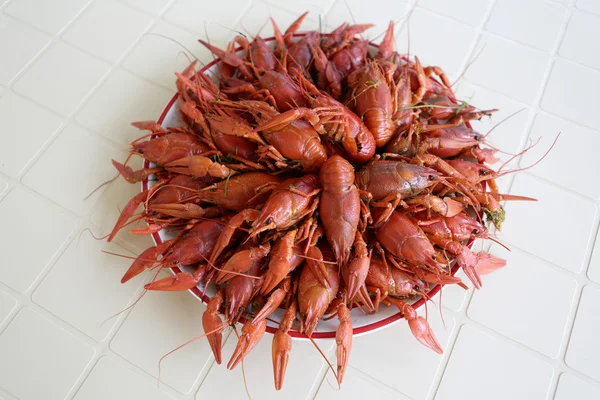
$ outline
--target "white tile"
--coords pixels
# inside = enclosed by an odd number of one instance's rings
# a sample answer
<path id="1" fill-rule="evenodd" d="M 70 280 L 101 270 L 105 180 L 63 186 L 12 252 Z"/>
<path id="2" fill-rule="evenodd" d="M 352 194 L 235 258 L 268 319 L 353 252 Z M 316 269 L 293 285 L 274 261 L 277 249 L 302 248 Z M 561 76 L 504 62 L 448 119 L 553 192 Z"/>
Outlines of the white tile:
<path id="1" fill-rule="evenodd" d="M 492 0 L 455 0 L 451 2 L 444 0 L 419 0 L 418 4 L 435 12 L 458 20 L 464 23 L 474 26 L 479 26 L 482 22 L 484 16 Z"/>
<path id="2" fill-rule="evenodd" d="M 467 70 L 465 77 L 475 83 L 527 103 L 532 103 L 539 91 L 549 60 L 549 56 L 543 52 L 491 35 L 483 35 L 477 46 L 476 55 L 482 49 L 480 55 Z M 523 69 L 523 65 L 527 65 L 527 73 Z M 518 60 L 518 62 L 507 62 L 507 60 Z"/>
<path id="3" fill-rule="evenodd" d="M 61 125 L 61 119 L 32 102 L 11 92 L 0 98 L 0 118 L 5 132 L 12 132 L 0 137 L 0 160 L 0 171 L 12 177 L 19 175 L 23 170 L 36 156 Z"/>
<path id="4" fill-rule="evenodd" d="M 567 274 L 515 249 L 509 252 L 497 245 L 492 245 L 491 253 L 506 260 L 507 265 L 484 279 L 483 289 L 475 291 L 468 309 L 468 314 L 470 318 L 543 354 L 553 358 L 557 357 L 564 337 L 577 286 L 576 281 Z M 524 290 L 520 291 L 517 308 L 512 306 L 506 302 L 497 300 L 513 290 L 515 281 L 526 282 Z"/>
<path id="5" fill-rule="evenodd" d="M 568 373 L 561 374 L 557 390 L 554 399 L 555 400 L 587 399 L 596 399 L 600 398 L 600 388 L 589 383 Z"/>
<path id="6" fill-rule="evenodd" d="M 546 399 L 553 373 L 552 366 L 522 351 L 502 340 L 469 325 L 463 325 L 437 392 L 436 400 L 454 399 L 459 398 L 464 400 L 481 399 L 484 393 L 486 399 L 501 399 L 522 400 Z"/>
<path id="7" fill-rule="evenodd" d="M 590 285 L 584 287 L 577 312 L 576 317 L 565 357 L 565 361 L 570 367 L 596 380 L 600 380 L 600 371 L 597 366 L 597 360 L 600 355 L 600 344 L 597 342 L 595 333 L 600 329 L 600 290 Z"/>
<path id="8" fill-rule="evenodd" d="M 299 17 L 301 13 L 295 13 L 272 6 L 266 2 L 258 1 L 253 3 L 251 7 L 243 16 L 238 25 L 239 30 L 248 34 L 252 37 L 258 34 L 263 38 L 268 38 L 274 36 L 274 33 L 270 19 L 273 18 L 276 22 L 281 30 L 285 30 L 291 23 Z M 299 32 L 307 30 L 319 30 L 318 14 L 309 15 L 305 19 L 300 27 Z"/>
<path id="9" fill-rule="evenodd" d="M 104 190 L 103 187 L 86 199 L 98 186 L 114 177 L 116 173 L 111 163 L 111 159 L 123 160 L 125 152 L 117 150 L 100 138 L 75 125 L 70 124 L 64 130 L 24 176 L 23 183 L 74 212 L 80 215 L 86 214 L 90 209 Z"/>
<path id="10" fill-rule="evenodd" d="M 541 102 L 541 106 L 544 110 L 591 127 L 600 131 L 600 121 L 595 115 L 597 111 L 596 100 L 592 92 L 588 91 L 590 87 L 598 87 L 600 84 L 600 72 L 559 58 L 555 62 Z M 565 99 L 576 99 L 579 101 L 565 101 Z"/>
<path id="11" fill-rule="evenodd" d="M 600 69 L 600 45 L 595 41 L 589 41 L 590 37 L 600 37 L 600 16 L 579 12 L 574 12 L 571 17 L 559 50 L 560 55 L 573 61 L 581 63 L 596 69 Z"/>
<path id="12" fill-rule="evenodd" d="M 500 150 L 495 156 L 501 161 L 495 165 L 496 169 L 521 149 L 527 132 L 526 130 L 531 113 L 531 110 L 522 104 L 501 94 L 489 90 L 463 81 L 460 85 L 457 91 L 457 95 L 462 99 L 482 110 L 493 109 L 499 109 L 489 117 L 484 117 L 480 120 L 470 121 L 473 128 L 484 135 L 491 131 L 491 132 L 484 142 Z"/>
<path id="13" fill-rule="evenodd" d="M 3 56 L 2 68 L 0 68 L 0 84 L 7 84 L 21 72 L 49 43 L 49 38 L 45 35 L 31 28 L 25 24 L 2 15 L 0 18 L 0 52 Z"/>
<path id="14" fill-rule="evenodd" d="M 142 276 L 137 277 L 132 281 L 122 285 L 119 280 L 132 263 L 131 259 L 104 253 L 103 250 L 130 257 L 134 255 L 117 245 L 93 239 L 88 232 L 82 232 L 80 236 L 71 243 L 32 295 L 33 301 L 89 336 L 99 341 L 103 341 L 118 321 L 118 317 L 102 323 L 108 318 L 125 308 L 130 300 L 135 300 L 138 296 L 134 294 L 143 280 Z M 82 302 L 86 307 L 81 307 Z M 77 303 L 72 301 L 78 299 Z M 57 296 L 58 291 L 61 295 Z"/>
<path id="15" fill-rule="evenodd" d="M 427 10 L 418 7 L 411 13 L 408 27 L 410 31 L 410 54 L 418 56 L 423 66 L 431 65 L 440 66 L 450 77 L 456 77 L 461 73 L 460 68 L 465 60 L 476 37 L 476 32 L 473 28 L 433 13 Z M 408 44 L 407 25 L 404 25 L 400 34 L 397 38 L 396 47 L 402 53 L 408 51 Z M 444 44 L 440 45 L 441 37 Z"/>
<path id="16" fill-rule="evenodd" d="M 485 27 L 489 31 L 548 52 L 552 50 L 558 41 L 562 24 L 567 14 L 567 8 L 561 5 L 542 0 L 531 0 L 523 2 L 518 0 L 499 0 L 495 4 Z"/>
<path id="17" fill-rule="evenodd" d="M 115 62 L 122 57 L 127 50 L 135 43 L 151 23 L 152 19 L 142 13 L 115 0 L 108 0 L 101 2 L 96 2 L 83 13 L 69 28 L 62 36 L 64 40 L 89 52 L 109 62 Z M 111 29 L 105 29 L 108 25 Z"/>
<path id="18" fill-rule="evenodd" d="M 312 387 L 321 383 L 317 379 L 325 363 L 321 356 L 312 344 L 306 341 L 294 341 L 289 358 L 288 365 L 282 389 L 278 392 L 274 387 L 272 361 L 272 341 L 273 335 L 266 333 L 256 346 L 244 359 L 244 366 L 249 393 L 252 398 L 265 399 L 279 399 L 283 398 L 296 399 L 305 399 L 310 392 Z M 223 365 L 214 365 L 196 395 L 196 400 L 208 398 L 223 399 L 240 399 L 246 396 L 241 364 L 231 371 L 225 367 L 237 343 L 237 339 L 233 333 L 227 341 L 223 348 Z M 332 346 L 332 341 L 317 341 L 324 352 Z M 227 382 L 227 386 L 223 386 L 223 382 Z"/>
<path id="19" fill-rule="evenodd" d="M 201 317 L 206 307 L 186 290 L 185 292 L 148 292 L 133 309 L 119 329 L 116 335 L 109 345 L 111 349 L 156 378 L 158 371 L 158 363 L 161 357 L 170 351 L 191 339 L 204 333 L 202 328 Z M 202 371 L 210 365 L 214 359 L 206 338 L 201 338 L 169 356 L 164 359 L 161 365 L 161 382 L 170 386 L 182 393 L 187 393 L 191 390 Z M 167 276 L 167 272 L 160 274 L 159 278 Z"/>
<path id="20" fill-rule="evenodd" d="M 74 397 L 75 400 L 96 400 L 117 399 L 140 400 L 158 400 L 173 399 L 171 397 L 160 390 L 155 383 L 150 382 L 139 374 L 122 365 L 111 358 L 107 357 L 102 357 L 94 367 L 94 368 Z"/>
<path id="21" fill-rule="evenodd" d="M 0 324 L 1 326 L 9 315 L 10 315 L 17 305 L 17 300 L 8 294 L 0 290 Z"/>
<path id="22" fill-rule="evenodd" d="M 95 353 L 94 349 L 84 343 L 79 339 L 29 308 L 23 308 L 0 337 L 0 386 L 16 396 L 22 400 L 35 400 L 39 399 L 54 400 L 61 400 L 65 398 Z"/>
<path id="23" fill-rule="evenodd" d="M 179 0 L 165 13 L 165 19 L 174 24 L 191 31 L 197 34 L 204 35 L 205 22 L 209 35 L 220 24 L 231 29 L 249 8 L 251 4 L 251 0 L 233 0 L 228 2 L 226 7 L 207 7 L 205 3 L 194 0 Z"/>
<path id="24" fill-rule="evenodd" d="M 5 12 L 42 30 L 51 34 L 56 34 L 78 14 L 91 0 L 62 0 L 58 8 L 54 2 L 35 0 L 14 0 L 6 7 Z"/>
<path id="25" fill-rule="evenodd" d="M 106 137 L 119 143 L 127 145 L 145 133 L 130 125 L 132 121 L 156 120 L 165 106 L 173 95 L 173 93 L 156 86 L 126 71 L 118 69 L 102 85 L 82 108 L 76 117 L 76 121 L 93 131 L 100 133 Z"/>
<path id="26" fill-rule="evenodd" d="M 123 62 L 123 67 L 151 81 L 166 87 L 175 94 L 175 72 L 179 72 L 188 66 L 193 59 L 197 57 L 202 61 L 209 61 L 211 56 L 209 52 L 198 42 L 198 35 L 190 33 L 160 20 L 149 32 L 153 33 L 145 35 Z M 228 37 L 229 31 L 222 31 L 216 39 Z M 211 34 L 211 41 L 214 42 L 215 37 Z M 188 55 L 187 58 L 182 52 Z"/>
<path id="27" fill-rule="evenodd" d="M 537 114 L 529 136 L 534 141 L 541 137 L 540 143 L 523 155 L 520 163 L 523 168 L 532 164 L 541 158 L 548 149 L 559 133 L 561 134 L 556 144 L 547 156 L 535 167 L 530 170 L 531 173 L 592 198 L 600 198 L 600 188 L 588 183 L 596 176 L 595 171 L 600 170 L 600 162 L 594 149 L 600 145 L 600 132 L 569 122 L 547 114 Z M 586 143 L 585 147 L 577 144 L 578 143 Z"/>
<path id="28" fill-rule="evenodd" d="M 158 15 L 162 13 L 165 9 L 173 0 L 121 0 L 131 5 L 147 12 L 154 15 Z"/>
<path id="29" fill-rule="evenodd" d="M 346 400 L 362 400 L 368 398 L 374 398 L 384 400 L 391 400 L 395 399 L 406 400 L 410 400 L 410 398 L 389 388 L 372 378 L 351 367 L 348 367 L 341 387 L 338 391 L 337 382 L 333 376 L 329 374 L 322 383 L 315 399 L 320 400 L 345 399 Z"/>
<path id="30" fill-rule="evenodd" d="M 373 38 L 376 43 L 380 42 L 383 33 L 388 27 L 390 20 L 398 22 L 406 18 L 411 7 L 407 1 L 395 1 L 391 2 L 383 0 L 374 0 L 367 2 L 359 0 L 350 0 L 346 1 L 336 1 L 327 14 L 325 19 L 326 25 L 326 31 L 329 32 L 345 22 L 358 23 L 371 23 L 377 25 L 365 31 L 364 36 L 368 38 Z M 396 42 L 397 48 L 403 48 L 405 42 Z M 382 9 L 386 9 L 385 13 L 380 12 Z"/>
<path id="31" fill-rule="evenodd" d="M 506 221 L 498 235 L 499 239 L 529 252 L 547 261 L 573 272 L 580 272 L 585 264 L 591 245 L 596 225 L 596 208 L 592 202 L 579 197 L 540 180 L 526 173 L 516 175 L 511 191 L 512 194 L 521 195 L 536 198 L 539 202 L 519 201 L 509 201 L 506 205 Z M 566 203 L 570 207 L 563 207 Z M 562 212 L 555 212 L 558 208 Z"/>
<path id="32" fill-rule="evenodd" d="M 292 2 L 287 1 L 275 0 L 264 0 L 265 3 L 270 3 L 279 6 L 297 14 L 305 13 L 305 11 L 309 11 L 308 18 L 318 19 L 318 14 L 326 13 L 330 8 L 333 2 L 334 4 L 336 0 L 300 0 Z"/>
<path id="33" fill-rule="evenodd" d="M 415 399 L 426 398 L 430 390 L 437 370 L 442 367 L 442 357 L 417 341 L 413 336 L 406 321 L 402 319 L 395 324 L 384 329 L 367 335 L 354 338 L 350 365 L 364 373 L 374 377 L 379 381 L 408 396 Z M 449 340 L 455 326 L 455 319 L 447 313 L 444 314 L 445 328 L 442 322 L 438 308 L 429 302 L 429 317 L 428 321 L 435 335 L 444 351 L 449 351 Z M 418 311 L 420 315 L 425 316 L 425 308 L 421 307 Z"/>
<path id="34" fill-rule="evenodd" d="M 576 7 L 582 10 L 593 12 L 599 14 L 600 14 L 600 3 L 596 0 L 577 0 L 576 5 Z"/>
<path id="35" fill-rule="evenodd" d="M 5 192 L 8 187 L 8 182 L 4 177 L 0 176 L 0 196 Z"/>
<path id="36" fill-rule="evenodd" d="M 596 282 L 600 283 L 600 238 L 598 234 L 595 241 L 591 259 L 587 274 L 590 279 Z"/>
<path id="37" fill-rule="evenodd" d="M 100 235 L 105 235 L 111 232 L 120 214 L 120 212 L 131 198 L 136 195 L 141 191 L 141 184 L 131 184 L 120 177 L 111 183 L 98 201 L 97 205 L 90 217 L 91 222 L 95 225 L 100 228 Z M 154 244 L 150 235 L 136 235 L 129 233 L 130 229 L 147 226 L 144 220 L 129 225 L 117 234 L 117 238 L 124 241 L 133 246 L 138 250 L 138 254 Z M 133 168 L 141 168 L 141 162 L 131 162 L 127 164 Z"/>
<path id="38" fill-rule="evenodd" d="M 11 228 L 0 231 L 0 251 L 3 255 L 3 260 L 0 264 L 0 281 L 19 292 L 26 292 L 69 238 L 77 224 L 76 218 L 57 206 L 23 188 L 17 187 L 8 194 L 0 203 L 0 219 L 4 225 Z"/>
<path id="39" fill-rule="evenodd" d="M 34 62 L 32 66 L 19 78 L 13 87 L 15 91 L 25 95 L 43 104 L 49 108 L 61 114 L 68 115 L 77 107 L 84 98 L 108 71 L 108 65 L 60 41 L 52 46 Z M 65 60 L 77 68 L 65 68 Z"/>

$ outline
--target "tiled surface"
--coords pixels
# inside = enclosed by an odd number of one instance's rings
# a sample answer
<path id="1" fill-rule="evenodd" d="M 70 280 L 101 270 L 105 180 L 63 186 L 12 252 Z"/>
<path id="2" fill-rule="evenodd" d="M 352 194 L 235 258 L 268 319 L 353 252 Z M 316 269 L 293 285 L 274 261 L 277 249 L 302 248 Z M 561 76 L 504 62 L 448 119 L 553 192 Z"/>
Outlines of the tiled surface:
<path id="1" fill-rule="evenodd" d="M 488 31 L 502 35 L 514 40 L 533 47 L 548 51 L 552 50 L 560 36 L 560 28 L 567 14 L 567 7 L 544 0 L 529 0 L 524 2 L 519 0 L 497 0 L 486 25 Z"/>
<path id="2" fill-rule="evenodd" d="M 6 132 L 13 132 L 13 134 L 7 134 L 0 152 L 0 158 L 2 162 L 0 166 L 0 172 L 16 178 L 30 162 L 35 158 L 61 125 L 62 121 L 60 117 L 46 110 L 30 100 L 11 92 L 0 98 L 0 119 Z M 28 135 L 21 135 L 16 132 L 28 132 Z M 34 114 L 36 118 L 31 118 Z"/>
<path id="3" fill-rule="evenodd" d="M 509 265 L 519 266 L 519 268 L 504 268 L 485 280 L 485 290 L 475 291 L 467 312 L 470 318 L 486 326 L 543 354 L 553 358 L 557 358 L 571 312 L 577 284 L 574 278 L 557 268 L 553 268 L 539 260 L 517 250 L 509 252 L 494 244 L 491 252 L 504 258 Z M 516 281 L 526 282 L 518 297 L 519 307 L 514 307 L 507 302 L 497 301 L 510 291 Z M 553 313 L 540 313 L 533 323 L 532 317 L 539 310 L 546 308 Z"/>
<path id="4" fill-rule="evenodd" d="M 455 79 L 459 74 L 462 63 L 467 57 L 476 38 L 476 32 L 473 28 L 417 6 L 413 11 L 408 24 L 403 27 L 397 39 L 397 47 L 403 51 L 408 51 L 408 37 L 410 33 L 410 53 L 417 55 L 424 65 L 440 65 L 446 73 Z"/>
<path id="5" fill-rule="evenodd" d="M 71 333 L 26 306 L 19 313 L 0 337 L 0 386 L 13 395 L 21 399 L 63 399 L 71 392 L 75 384 L 95 353 L 94 348 L 85 343 Z M 51 377 L 53 379 L 45 379 L 41 377 Z"/>
<path id="6" fill-rule="evenodd" d="M 0 265 L 0 281 L 15 290 L 22 293 L 27 291 L 52 260 L 56 253 L 60 251 L 66 242 L 72 236 L 77 224 L 77 220 L 72 214 L 25 188 L 17 187 L 8 194 L 0 203 L 0 219 L 12 229 L 0 232 L 2 254 L 4 254 L 3 261 Z M 24 240 L 27 244 L 23 247 Z"/>
<path id="7" fill-rule="evenodd" d="M 98 186 L 114 177 L 114 170 L 110 162 L 111 159 L 120 159 L 125 154 L 111 144 L 75 124 L 69 124 L 26 174 L 23 179 L 24 184 L 41 193 L 74 212 L 81 215 L 86 214 L 104 189 L 93 192 Z"/>
<path id="8" fill-rule="evenodd" d="M 593 399 L 600 398 L 600 388 L 586 382 L 567 373 L 561 375 L 558 388 L 556 392 L 555 400 L 567 400 L 575 398 L 584 399 Z"/>
<path id="9" fill-rule="evenodd" d="M 410 51 L 429 64 L 441 65 L 453 81 L 475 60 L 457 84 L 457 95 L 482 108 L 501 108 L 493 117 L 473 123 L 483 134 L 494 128 L 485 141 L 511 154 L 498 154 L 503 162 L 540 137 L 539 144 L 507 165 L 506 170 L 529 166 L 542 157 L 560 131 L 561 135 L 551 153 L 532 170 L 505 176 L 500 182 L 501 191 L 538 198 L 538 203 L 507 203 L 507 220 L 498 236 L 514 250 L 510 254 L 494 244 L 490 251 L 509 260 L 506 268 L 484 278 L 483 291 L 449 288 L 429 306 L 428 319 L 446 353 L 440 357 L 415 342 L 404 320 L 379 332 L 355 338 L 347 376 L 340 391 L 311 343 L 295 342 L 282 393 L 272 389 L 271 338 L 268 334 L 244 362 L 252 398 L 329 399 L 548 399 L 600 399 L 600 349 L 595 333 L 600 327 L 600 240 L 597 215 L 600 197 L 597 181 L 600 124 L 596 118 L 598 101 L 594 88 L 600 87 L 600 58 L 595 38 L 599 36 L 600 2 L 593 0 L 428 0 L 328 1 L 236 0 L 225 5 L 193 0 L 0 0 L 0 119 L 4 125 L 0 138 L 0 220 L 4 228 L 0 241 L 0 399 L 164 399 L 245 398 L 241 368 L 232 371 L 215 364 L 204 337 L 164 359 L 161 371 L 161 384 L 157 386 L 158 362 L 162 355 L 203 332 L 200 317 L 205 308 L 187 293 L 149 293 L 132 309 L 110 319 L 141 295 L 142 276 L 122 286 L 117 282 L 131 260 L 101 252 L 137 255 L 151 243 L 122 231 L 111 245 L 92 238 L 108 233 L 121 208 L 140 188 L 118 180 L 93 191 L 115 175 L 109 159 L 122 159 L 128 142 L 140 133 L 129 125 L 130 121 L 156 118 L 173 92 L 174 73 L 188 65 L 187 51 L 206 63 L 212 57 L 196 40 L 207 37 L 219 46 L 237 33 L 271 35 L 268 17 L 273 16 L 283 29 L 304 10 L 312 11 L 302 28 L 332 27 L 343 21 L 374 22 L 378 25 L 365 35 L 376 40 L 391 18 L 397 22 L 396 41 L 399 50 L 407 50 L 410 31 Z M 229 357 L 236 338 L 225 334 L 224 359 Z M 335 360 L 333 342 L 318 342 L 330 360 Z M 443 304 L 443 322 L 437 305 Z"/>
<path id="10" fill-rule="evenodd" d="M 312 343 L 305 341 L 292 344 L 292 349 L 282 391 L 278 393 L 274 388 L 272 378 L 264 381 L 265 371 L 272 372 L 271 346 L 272 336 L 268 334 L 244 359 L 244 367 L 248 384 L 248 390 L 252 398 L 267 399 L 294 398 L 305 398 L 313 395 L 317 385 L 326 364 Z M 232 371 L 217 365 L 213 366 L 196 396 L 196 400 L 211 398 L 219 399 L 242 398 L 246 397 L 241 364 Z M 237 343 L 236 336 L 232 334 L 223 348 L 223 363 L 227 363 Z M 332 347 L 332 341 L 317 341 L 324 351 Z M 228 381 L 232 382 L 227 391 L 221 391 L 221 383 Z"/>
<path id="11" fill-rule="evenodd" d="M 115 0 L 111 1 L 96 2 L 81 15 L 62 36 L 65 41 L 88 51 L 98 57 L 110 62 L 115 62 L 133 45 L 151 23 L 152 18 Z M 103 29 L 110 25 L 121 27 L 118 29 Z M 101 31 L 101 36 L 97 33 Z"/>
<path id="12" fill-rule="evenodd" d="M 163 392 L 154 384 L 130 369 L 117 362 L 113 359 L 105 356 L 100 359 L 74 398 L 76 400 L 94 400 L 117 399 L 132 399 L 141 398 L 149 400 L 168 400 L 173 398 Z"/>
<path id="13" fill-rule="evenodd" d="M 590 14 L 581 12 L 574 12 L 568 26 L 559 51 L 560 55 L 571 60 L 578 62 L 596 69 L 600 68 L 600 55 L 597 50 L 587 51 L 579 45 L 578 40 L 583 35 L 598 36 L 600 33 L 600 16 Z M 595 50 L 599 48 L 597 46 Z"/>
<path id="14" fill-rule="evenodd" d="M 533 49 L 498 36 L 487 33 L 482 35 L 477 45 L 481 52 L 479 58 L 470 66 L 465 75 L 467 79 L 475 83 L 527 103 L 532 104 L 542 86 L 544 76 L 550 60 L 549 56 L 541 50 Z M 526 71 L 522 69 L 526 65 Z M 489 76 L 493 73 L 493 79 Z"/>
<path id="15" fill-rule="evenodd" d="M 13 86 L 16 91 L 41 103 L 60 114 L 66 115 L 70 114 L 108 71 L 109 65 L 62 42 L 58 42 L 53 45 L 33 63 L 30 69 L 25 72 Z M 64 67 L 65 59 L 77 67 L 73 69 Z"/>
<path id="16" fill-rule="evenodd" d="M 600 289 L 591 286 L 584 287 L 576 317 L 574 326 L 569 343 L 566 356 L 566 363 L 574 369 L 595 379 L 600 381 L 600 371 L 597 367 L 596 359 L 600 354 L 600 346 L 592 340 L 595 336 L 592 333 L 600 328 Z"/>
<path id="17" fill-rule="evenodd" d="M 82 108 L 76 117 L 76 121 L 93 131 L 97 132 L 121 145 L 126 146 L 140 136 L 140 130 L 129 125 L 133 121 L 142 121 L 156 118 L 173 95 L 172 93 L 155 85 L 136 75 L 121 69 L 114 72 L 102 85 Z M 120 102 L 115 102 L 114 98 L 120 98 Z M 111 115 L 110 119 L 106 119 L 106 115 Z"/>
<path id="18" fill-rule="evenodd" d="M 600 83 L 600 71 L 568 61 L 565 59 L 557 58 L 552 69 L 540 106 L 546 111 L 573 121 L 590 127 L 598 131 L 600 128 L 600 121 L 594 117 L 595 108 L 592 102 L 576 102 L 566 101 L 566 99 L 580 99 L 585 97 L 588 87 L 597 87 Z"/>
<path id="19" fill-rule="evenodd" d="M 597 208 L 592 201 L 566 191 L 548 182 L 542 181 L 524 172 L 516 177 L 511 189 L 512 193 L 535 198 L 539 202 L 509 202 L 506 206 L 507 219 L 502 230 L 498 235 L 500 239 L 525 250 L 547 261 L 574 273 L 581 272 L 587 263 L 591 250 L 593 237 L 597 226 Z M 558 213 L 551 211 L 561 207 L 562 211 Z M 564 231 L 568 231 L 569 235 L 563 235 Z M 569 207 L 562 207 L 569 203 Z M 549 214 L 553 214 L 550 221 Z M 521 221 L 528 221 L 524 225 Z"/>
<path id="20" fill-rule="evenodd" d="M 454 399 L 459 398 L 467 400 L 481 399 L 484 392 L 486 399 L 546 399 L 554 372 L 552 367 L 543 361 L 532 356 L 493 335 L 489 334 L 466 324 L 461 329 L 457 340 L 436 395 L 436 399 Z"/>
<path id="21" fill-rule="evenodd" d="M 196 336 L 203 334 L 201 319 L 205 306 L 186 292 L 148 292 L 136 307 L 131 312 L 110 343 L 110 349 L 154 377 L 158 377 L 158 361 L 163 355 Z M 189 393 L 195 386 L 201 374 L 207 372 L 208 367 L 213 363 L 212 353 L 205 339 L 196 341 L 165 358 L 161 365 L 161 382 L 182 393 Z M 127 282 L 127 286 L 138 286 L 133 282 Z M 163 273 L 159 278 L 167 275 Z"/>
<path id="22" fill-rule="evenodd" d="M 0 72 L 0 84 L 7 84 L 17 76 L 26 65 L 30 63 L 33 59 L 49 42 L 49 37 L 41 33 L 21 22 L 13 19 L 5 15 L 0 15 L 0 51 L 3 55 L 3 66 Z M 19 41 L 12 40 L 15 37 L 19 37 Z"/>

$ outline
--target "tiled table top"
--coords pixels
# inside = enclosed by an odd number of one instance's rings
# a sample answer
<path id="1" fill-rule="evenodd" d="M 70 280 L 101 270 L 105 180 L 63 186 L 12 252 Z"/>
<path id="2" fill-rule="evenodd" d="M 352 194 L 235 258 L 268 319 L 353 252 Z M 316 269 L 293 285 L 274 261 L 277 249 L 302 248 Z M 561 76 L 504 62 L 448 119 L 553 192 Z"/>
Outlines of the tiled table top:
<path id="1" fill-rule="evenodd" d="M 442 322 L 438 297 L 429 309 L 429 320 L 445 350 L 441 357 L 416 343 L 405 322 L 354 340 L 350 367 L 340 392 L 324 362 L 310 343 L 296 341 L 282 393 L 273 390 L 269 336 L 244 360 L 250 394 L 256 399 L 362 399 L 373 396 L 386 399 L 600 399 L 600 240 L 596 240 L 598 229 L 600 124 L 596 91 L 600 86 L 600 1 L 596 0 L 303 0 L 235 0 L 221 3 L 195 0 L 0 0 L 0 118 L 3 128 L 0 138 L 0 300 L 0 400 L 246 398 L 240 367 L 233 372 L 215 365 L 206 341 L 199 340 L 163 361 L 160 387 L 157 383 L 159 357 L 202 331 L 200 316 L 205 307 L 187 293 L 149 293 L 132 309 L 108 319 L 140 296 L 143 276 L 121 286 L 118 281 L 130 260 L 100 252 L 104 250 L 132 256 L 150 245 L 149 239 L 121 233 L 113 245 L 91 238 L 107 233 L 122 206 L 140 188 L 118 180 L 87 197 L 99 184 L 115 176 L 109 159 L 123 159 L 128 143 L 139 134 L 128 122 L 155 118 L 173 93 L 173 74 L 187 65 L 186 51 L 205 61 L 211 58 L 196 40 L 208 34 L 213 43 L 222 45 L 238 31 L 270 35 L 269 15 L 285 27 L 304 10 L 312 11 L 305 27 L 332 26 L 346 20 L 378 23 L 368 37 L 377 38 L 391 18 L 398 21 L 397 46 L 419 55 L 424 63 L 443 66 L 453 81 L 470 65 L 458 85 L 458 94 L 483 108 L 501 108 L 493 118 L 475 124 L 483 133 L 519 110 L 489 136 L 490 143 L 514 154 L 541 137 L 540 145 L 508 165 L 511 169 L 529 165 L 543 154 L 559 131 L 563 133 L 550 155 L 534 169 L 503 178 L 502 190 L 538 198 L 538 203 L 507 204 L 508 219 L 498 236 L 513 249 L 510 253 L 495 245 L 490 250 L 508 260 L 507 267 L 485 278 L 482 291 L 444 290 Z M 329 359 L 334 359 L 334 343 L 320 342 Z M 227 332 L 224 352 L 230 354 L 235 337 Z"/>

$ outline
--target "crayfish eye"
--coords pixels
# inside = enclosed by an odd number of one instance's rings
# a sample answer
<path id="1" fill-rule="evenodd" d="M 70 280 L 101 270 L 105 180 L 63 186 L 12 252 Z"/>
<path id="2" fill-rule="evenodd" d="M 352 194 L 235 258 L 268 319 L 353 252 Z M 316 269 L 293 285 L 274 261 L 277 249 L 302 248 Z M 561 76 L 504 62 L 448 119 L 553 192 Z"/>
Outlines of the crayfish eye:
<path id="1" fill-rule="evenodd" d="M 479 229 L 474 229 L 473 232 L 473 234 L 477 235 L 481 233 Z"/>
<path id="2" fill-rule="evenodd" d="M 477 141 L 478 141 L 482 138 L 478 135 L 474 135 L 473 139 Z"/>
<path id="3" fill-rule="evenodd" d="M 265 224 L 271 224 L 272 220 L 271 218 L 268 218 L 265 220 Z"/>
<path id="4" fill-rule="evenodd" d="M 429 175 L 428 178 L 431 182 L 432 181 L 435 179 L 435 176 L 433 175 Z"/>
<path id="5" fill-rule="evenodd" d="M 432 255 L 432 260 L 437 261 L 437 257 L 434 255 Z"/>
<path id="6" fill-rule="evenodd" d="M 488 171 L 481 169 L 480 168 L 479 173 L 480 175 L 484 176 L 488 174 Z"/>
<path id="7" fill-rule="evenodd" d="M 407 138 L 408 137 L 408 133 L 407 132 L 403 132 L 405 133 L 401 133 L 403 134 L 401 135 L 403 138 Z"/>

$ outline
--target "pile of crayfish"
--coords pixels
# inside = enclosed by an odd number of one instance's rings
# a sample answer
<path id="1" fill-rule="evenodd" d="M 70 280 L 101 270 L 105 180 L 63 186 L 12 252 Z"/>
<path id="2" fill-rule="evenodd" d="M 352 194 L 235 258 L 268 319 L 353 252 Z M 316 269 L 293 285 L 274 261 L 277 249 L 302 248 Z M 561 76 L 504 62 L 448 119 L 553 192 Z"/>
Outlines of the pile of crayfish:
<path id="1" fill-rule="evenodd" d="M 132 125 L 150 132 L 132 143 L 131 154 L 145 158 L 148 167 L 134 172 L 129 166 L 113 161 L 120 174 L 132 184 L 152 177 L 155 184 L 132 198 L 123 210 L 108 240 L 133 220 L 146 219 L 147 227 L 134 229 L 136 234 L 151 234 L 167 228 L 178 235 L 144 251 L 125 273 L 122 283 L 148 269 L 186 266 L 194 269 L 145 284 L 145 290 L 179 291 L 214 284 L 216 289 L 201 320 L 217 363 L 221 363 L 222 329 L 243 321 L 236 348 L 227 366 L 233 370 L 264 335 L 268 318 L 278 307 L 286 310 L 273 339 L 272 355 L 276 389 L 281 389 L 292 344 L 290 330 L 312 337 L 321 319 L 338 317 L 336 380 L 342 381 L 351 350 L 352 332 L 350 309 L 375 314 L 380 306 L 396 306 L 418 341 L 440 354 L 442 349 L 425 318 L 418 315 L 409 299 L 427 296 L 435 285 L 465 284 L 451 273 L 455 265 L 462 269 L 474 287 L 481 288 L 481 276 L 503 266 L 506 262 L 485 252 L 472 252 L 467 244 L 477 238 L 494 240 L 482 218 L 499 227 L 505 216 L 501 201 L 534 199 L 499 193 L 495 180 L 505 172 L 492 169 L 496 150 L 485 145 L 486 136 L 472 130 L 468 122 L 489 115 L 497 110 L 481 110 L 457 98 L 446 75 L 440 67 L 423 67 L 418 58 L 395 52 L 393 22 L 378 46 L 372 45 L 360 35 L 373 25 L 342 25 L 330 33 L 298 32 L 305 13 L 283 33 L 272 20 L 275 36 L 270 45 L 258 35 L 251 41 L 239 35 L 224 50 L 200 40 L 218 59 L 212 71 L 199 73 L 196 61 L 176 77 L 177 99 L 183 126 L 164 128 L 156 122 L 139 122 Z M 142 214 L 134 214 L 142 203 Z"/>

